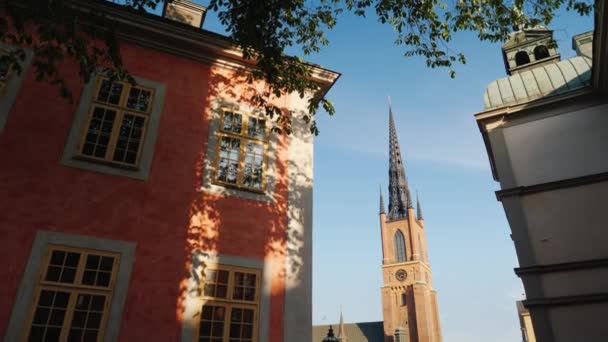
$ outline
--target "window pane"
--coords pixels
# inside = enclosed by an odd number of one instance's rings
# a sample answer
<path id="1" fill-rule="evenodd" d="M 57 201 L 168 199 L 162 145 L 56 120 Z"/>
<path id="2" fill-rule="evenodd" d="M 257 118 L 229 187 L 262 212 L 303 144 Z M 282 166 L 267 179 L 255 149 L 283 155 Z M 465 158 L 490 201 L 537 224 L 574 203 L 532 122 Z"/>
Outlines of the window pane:
<path id="1" fill-rule="evenodd" d="M 132 87 L 129 92 L 129 95 L 127 101 L 127 106 L 128 108 L 140 111 L 147 112 L 149 107 L 152 92 L 151 91 L 135 87 Z"/>
<path id="2" fill-rule="evenodd" d="M 252 333 L 253 310 L 249 309 L 233 308 L 231 312 L 230 335 L 231 338 L 236 338 L 235 341 L 251 341 Z M 247 321 L 246 318 L 251 318 L 251 321 Z"/>
<path id="3" fill-rule="evenodd" d="M 103 256 L 105 257 L 102 257 L 100 265 L 100 270 L 104 271 L 108 271 L 111 272 L 113 267 L 114 259 L 113 257 L 109 257 Z"/>
<path id="4" fill-rule="evenodd" d="M 64 263 L 64 261 L 66 254 L 64 251 L 53 250 L 51 256 L 50 262 L 48 262 L 52 265 L 58 265 L 62 266 Z"/>
<path id="5" fill-rule="evenodd" d="M 233 292 L 233 299 L 238 300 L 244 300 L 251 301 L 255 300 L 256 290 L 256 276 L 255 274 L 239 272 L 235 272 L 235 286 Z"/>
<path id="6" fill-rule="evenodd" d="M 95 107 L 89 125 L 86 136 L 86 139 L 83 145 L 82 154 L 105 158 L 105 154 L 107 149 L 112 132 L 112 130 L 116 115 L 116 111 L 100 107 Z"/>
<path id="7" fill-rule="evenodd" d="M 67 283 L 73 283 L 75 279 L 76 272 L 76 268 L 71 268 L 65 267 L 62 272 L 60 282 Z"/>
<path id="8" fill-rule="evenodd" d="M 238 134 L 241 133 L 242 127 L 242 115 L 237 113 L 229 112 L 225 112 L 224 115 L 224 120 L 222 128 L 225 131 L 236 133 Z"/>
<path id="9" fill-rule="evenodd" d="M 261 189 L 262 185 L 262 180 L 263 152 L 264 148 L 261 143 L 247 142 L 245 150 L 244 172 L 243 183 L 244 186 L 255 189 Z"/>
<path id="10" fill-rule="evenodd" d="M 213 341 L 217 338 L 221 339 L 224 333 L 225 307 L 216 305 L 204 305 L 202 309 L 202 313 L 199 328 L 199 341 Z"/>
<path id="11" fill-rule="evenodd" d="M 229 183 L 235 184 L 237 183 L 238 169 L 240 150 L 240 139 L 227 137 L 222 137 L 220 144 L 220 153 L 218 167 L 218 180 Z"/>
<path id="12" fill-rule="evenodd" d="M 73 316 L 69 326 L 70 328 L 70 337 L 73 333 L 75 339 L 78 336 L 82 336 L 84 341 L 96 341 L 98 331 L 101 326 L 104 304 L 106 297 L 103 295 L 78 294 Z"/>
<path id="13" fill-rule="evenodd" d="M 113 156 L 113 160 L 130 164 L 135 164 L 139 150 L 139 148 L 145 123 L 145 118 L 143 117 L 129 114 L 125 114 L 119 131 L 119 135 L 115 151 Z"/>
<path id="14" fill-rule="evenodd" d="M 61 272 L 61 268 L 59 267 L 49 266 L 45 280 L 50 281 L 59 281 L 60 276 Z"/>
<path id="15" fill-rule="evenodd" d="M 80 257 L 80 253 L 69 252 L 68 254 L 67 252 L 67 257 L 65 261 L 65 265 L 71 267 L 77 267 Z"/>
<path id="16" fill-rule="evenodd" d="M 80 257 L 80 253 L 61 251 L 63 250 L 52 250 L 49 260 L 49 265 L 46 272 L 45 281 L 65 283 L 74 283 L 75 279 L 76 270 Z"/>
<path id="17" fill-rule="evenodd" d="M 103 80 L 100 87 L 97 98 L 97 101 L 99 101 L 117 105 L 120 101 L 121 94 L 124 87 L 123 83 L 111 83 L 107 80 Z"/>
<path id="18" fill-rule="evenodd" d="M 80 329 L 71 329 L 68 336 L 68 342 L 81 342 L 82 336 L 82 330 Z"/>
<path id="19" fill-rule="evenodd" d="M 40 307 L 36 309 L 33 321 L 33 324 L 37 324 L 44 325 L 48 322 L 48 319 L 50 315 L 50 309 L 44 308 L 40 308 Z"/>
<path id="20" fill-rule="evenodd" d="M 46 334 L 44 340 L 46 342 L 59 342 L 60 332 L 61 334 L 61 328 L 57 327 L 52 327 L 54 328 L 47 328 Z"/>
<path id="21" fill-rule="evenodd" d="M 59 336 L 66 314 L 66 307 L 71 293 L 57 290 L 41 289 L 39 299 L 34 312 L 34 317 L 31 323 L 28 337 L 28 341 L 58 341 Z"/>
<path id="22" fill-rule="evenodd" d="M 265 120 L 250 117 L 248 121 L 248 132 L 247 132 L 249 136 L 255 138 L 262 139 L 266 138 L 265 121 Z"/>

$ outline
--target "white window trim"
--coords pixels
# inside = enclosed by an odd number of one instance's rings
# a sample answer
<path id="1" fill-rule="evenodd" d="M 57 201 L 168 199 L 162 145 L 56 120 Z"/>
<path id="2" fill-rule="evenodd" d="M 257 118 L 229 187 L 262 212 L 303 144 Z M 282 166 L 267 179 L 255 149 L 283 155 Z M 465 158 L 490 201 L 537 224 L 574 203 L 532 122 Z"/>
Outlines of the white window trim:
<path id="1" fill-rule="evenodd" d="M 265 177 L 266 187 L 262 193 L 225 186 L 214 182 L 213 178 L 216 173 L 216 158 L 218 139 L 217 133 L 219 129 L 222 117 L 222 110 L 227 109 L 248 113 L 256 114 L 260 111 L 245 105 L 241 105 L 225 100 L 213 100 L 210 110 L 209 130 L 203 170 L 201 191 L 216 194 L 223 194 L 236 197 L 253 200 L 274 203 L 274 194 L 276 175 L 277 135 L 272 133 L 270 135 L 265 153 L 267 154 L 266 163 L 264 171 Z"/>
<path id="2" fill-rule="evenodd" d="M 104 338 L 103 342 L 112 342 L 118 340 L 121 319 L 129 284 L 130 276 L 135 255 L 136 243 L 131 242 L 103 239 L 80 235 L 76 235 L 45 231 L 38 231 L 33 244 L 28 261 L 19 286 L 5 336 L 3 342 L 10 342 L 19 341 L 25 329 L 26 317 L 31 308 L 33 298 L 44 256 L 50 244 L 119 253 L 120 261 L 110 307 Z"/>
<path id="3" fill-rule="evenodd" d="M 107 163 L 78 159 L 77 157 L 81 155 L 78 149 L 85 127 L 88 122 L 89 112 L 96 89 L 97 77 L 91 77 L 91 79 L 84 87 L 78 108 L 75 114 L 61 161 L 63 165 L 96 172 L 128 177 L 141 180 L 146 180 L 149 175 L 154 154 L 154 148 L 158 135 L 161 116 L 163 109 L 166 90 L 166 86 L 161 83 L 144 79 L 138 77 L 134 77 L 138 85 L 156 90 L 152 105 L 152 109 L 148 117 L 147 129 L 144 138 L 139 164 L 136 168 L 132 169 L 116 164 Z"/>
<path id="4" fill-rule="evenodd" d="M 195 250 L 192 255 L 190 275 L 188 279 L 184 303 L 182 321 L 182 329 L 180 342 L 191 342 L 195 341 L 203 302 L 202 298 L 199 294 L 200 282 L 204 273 L 205 264 L 233 266 L 259 270 L 261 272 L 260 295 L 259 299 L 257 327 L 258 334 L 257 341 L 268 341 L 269 334 L 270 312 L 270 298 L 272 279 L 272 266 L 270 260 L 247 258 L 229 255 L 220 255 L 209 253 L 199 250 Z"/>

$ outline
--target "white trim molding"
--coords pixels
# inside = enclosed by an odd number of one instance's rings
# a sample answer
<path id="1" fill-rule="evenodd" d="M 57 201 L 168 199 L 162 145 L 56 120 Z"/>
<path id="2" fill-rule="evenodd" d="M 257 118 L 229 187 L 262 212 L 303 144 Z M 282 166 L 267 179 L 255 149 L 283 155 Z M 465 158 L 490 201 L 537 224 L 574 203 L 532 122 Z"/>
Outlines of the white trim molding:
<path id="1" fill-rule="evenodd" d="M 122 314 L 126 299 L 132 267 L 135 256 L 136 243 L 132 242 L 103 239 L 87 236 L 45 231 L 38 231 L 34 241 L 26 267 L 22 277 L 4 338 L 4 342 L 10 342 L 19 341 L 23 332 L 27 314 L 30 310 L 38 277 L 45 253 L 49 244 L 62 245 L 72 247 L 91 249 L 102 251 L 120 253 L 120 262 L 115 285 L 112 296 L 107 324 L 103 341 L 110 342 L 118 340 Z"/>

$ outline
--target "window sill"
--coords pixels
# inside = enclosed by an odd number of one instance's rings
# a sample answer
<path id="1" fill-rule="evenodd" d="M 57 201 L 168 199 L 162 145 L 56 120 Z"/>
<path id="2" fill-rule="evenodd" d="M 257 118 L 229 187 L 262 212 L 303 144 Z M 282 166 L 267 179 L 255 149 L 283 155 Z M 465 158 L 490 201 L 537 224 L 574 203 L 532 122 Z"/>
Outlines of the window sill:
<path id="1" fill-rule="evenodd" d="M 248 192 L 256 194 L 260 194 L 265 195 L 265 191 L 244 187 L 229 183 L 222 182 L 217 180 L 213 180 L 211 183 L 216 186 L 228 188 L 240 191 Z"/>
<path id="2" fill-rule="evenodd" d="M 73 159 L 85 162 L 94 163 L 116 168 L 132 171 L 139 171 L 139 167 L 134 165 L 132 166 L 124 164 L 117 163 L 109 161 L 86 156 L 82 155 L 77 155 L 73 157 Z"/>

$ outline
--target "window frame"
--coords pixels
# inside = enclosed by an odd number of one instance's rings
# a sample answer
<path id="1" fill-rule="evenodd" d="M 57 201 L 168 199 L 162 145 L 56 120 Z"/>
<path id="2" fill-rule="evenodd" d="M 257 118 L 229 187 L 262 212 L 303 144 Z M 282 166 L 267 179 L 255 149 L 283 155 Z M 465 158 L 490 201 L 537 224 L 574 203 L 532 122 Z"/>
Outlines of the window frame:
<path id="1" fill-rule="evenodd" d="M 120 255 L 120 262 L 115 258 L 116 276 L 111 297 L 107 298 L 108 307 L 104 312 L 104 316 L 100 326 L 104 326 L 105 336 L 98 337 L 98 341 L 109 342 L 116 341 L 118 338 L 122 313 L 125 303 L 137 243 L 104 239 L 80 235 L 76 235 L 45 231 L 38 231 L 34 240 L 17 292 L 5 335 L 5 341 L 21 341 L 27 338 L 31 322 L 39 294 L 40 279 L 44 265 L 48 265 L 46 258 L 49 245 L 62 246 L 60 248 L 85 249 L 97 254 L 106 253 L 116 254 Z M 100 294 L 96 289 L 82 287 L 77 289 L 75 293 L 91 293 Z M 59 283 L 54 283 L 46 288 L 57 288 L 64 292 L 66 288 Z M 71 324 L 66 314 L 64 324 Z"/>
<path id="2" fill-rule="evenodd" d="M 397 263 L 406 262 L 408 261 L 405 235 L 403 233 L 400 229 L 396 229 L 396 230 L 393 236 L 394 244 L 394 254 L 395 262 Z M 403 247 L 402 254 L 398 253 L 400 252 L 398 247 L 399 243 Z M 402 258 L 404 260 L 401 260 L 401 256 Z"/>
<path id="3" fill-rule="evenodd" d="M 269 141 L 270 135 L 270 130 L 268 124 L 268 119 L 259 115 L 226 107 L 221 107 L 220 111 L 219 126 L 216 134 L 217 143 L 215 147 L 215 160 L 213 161 L 214 169 L 212 176 L 212 182 L 221 186 L 234 188 L 245 191 L 264 194 L 267 186 L 268 178 Z M 221 146 L 222 139 L 225 138 L 239 139 L 239 161 L 237 171 L 237 183 L 226 182 L 219 179 L 219 169 Z M 263 151 L 262 164 L 262 179 L 259 189 L 242 185 L 243 181 L 245 166 L 244 168 L 246 155 L 245 148 L 247 142 L 256 142 L 262 144 Z M 241 133 L 232 132 L 224 129 L 224 123 L 227 113 L 240 114 L 242 119 L 241 124 Z M 256 120 L 264 120 L 265 124 L 263 138 L 253 137 L 248 135 L 249 121 L 250 117 Z"/>
<path id="4" fill-rule="evenodd" d="M 224 329 L 222 337 L 222 341 L 229 341 L 232 308 L 252 309 L 254 313 L 252 324 L 253 325 L 251 342 L 258 342 L 258 334 L 260 327 L 260 318 L 262 290 L 262 273 L 260 269 L 222 264 L 207 264 L 201 275 L 201 279 L 205 279 L 205 271 L 209 270 L 222 271 L 229 271 L 228 278 L 226 298 L 207 296 L 204 291 L 205 283 L 201 285 L 199 300 L 200 300 L 199 311 L 200 313 L 198 321 L 195 327 L 192 341 L 198 341 L 200 337 L 200 324 L 202 317 L 202 310 L 205 305 L 212 305 L 225 307 L 226 312 L 224 322 Z M 234 299 L 233 297 L 235 284 L 235 272 L 247 273 L 256 275 L 255 292 L 254 301 Z"/>
<path id="5" fill-rule="evenodd" d="M 145 79 L 135 76 L 137 87 L 153 91 L 147 112 L 129 109 L 125 106 L 120 109 L 114 105 L 96 101 L 99 88 L 103 78 L 107 78 L 105 74 L 99 73 L 98 77 L 92 78 L 84 87 L 77 110 L 75 114 L 61 160 L 62 165 L 91 171 L 143 180 L 147 180 L 150 174 L 156 141 L 158 137 L 161 117 L 163 111 L 166 91 L 166 86 L 162 83 Z M 116 111 L 122 111 L 127 114 L 138 116 L 147 116 L 138 152 L 136 164 L 124 163 L 112 161 L 114 150 L 110 151 L 109 144 L 107 153 L 109 160 L 82 154 L 82 146 L 88 130 L 93 111 L 96 106 L 107 106 Z M 113 136 L 119 137 L 122 122 L 117 112 L 114 124 L 118 130 L 112 129 Z M 128 100 L 128 89 L 132 88 L 128 86 L 120 92 L 127 95 L 121 97 L 121 104 Z"/>
<path id="6" fill-rule="evenodd" d="M 106 163 L 113 165 L 137 170 L 140 162 L 143 148 L 145 144 L 146 135 L 151 113 L 153 109 L 156 92 L 154 88 L 137 85 L 132 85 L 127 82 L 119 81 L 112 83 L 118 83 L 123 85 L 118 103 L 114 105 L 108 102 L 101 101 L 97 99 L 104 81 L 109 81 L 108 77 L 99 76 L 95 78 L 96 83 L 95 90 L 92 98 L 85 123 L 82 128 L 80 141 L 77 146 L 78 155 L 75 158 L 97 162 Z M 106 154 L 103 158 L 90 155 L 83 154 L 82 150 L 84 146 L 94 112 L 96 108 L 102 108 L 112 110 L 116 113 L 107 147 Z M 127 115 L 131 115 L 135 117 L 145 117 L 145 122 L 142 128 L 141 136 L 134 164 L 114 160 L 113 157 L 116 150 L 116 145 L 119 139 L 123 119 Z M 130 89 L 137 88 L 144 90 L 150 91 L 150 101 L 146 111 L 141 111 L 128 108 L 126 104 L 128 100 Z"/>
<path id="7" fill-rule="evenodd" d="M 36 311 L 39 298 L 44 289 L 51 290 L 69 292 L 71 295 L 66 308 L 66 312 L 60 334 L 60 341 L 66 340 L 68 336 L 76 305 L 76 301 L 79 294 L 98 295 L 103 295 L 105 298 L 105 304 L 104 309 L 98 330 L 97 341 L 101 341 L 105 335 L 107 321 L 109 317 L 114 287 L 120 265 L 120 254 L 116 253 L 84 248 L 78 248 L 53 244 L 48 244 L 39 271 L 39 275 L 32 302 L 30 304 L 29 313 L 27 317 L 26 323 L 23 327 L 22 341 L 27 341 Z M 69 252 L 79 253 L 81 257 L 76 268 L 76 272 L 74 282 L 70 283 L 57 282 L 45 280 L 50 264 L 50 260 L 53 250 Z M 82 276 L 86 268 L 86 256 L 90 255 L 109 256 L 114 258 L 110 281 L 107 287 L 82 284 Z"/>

